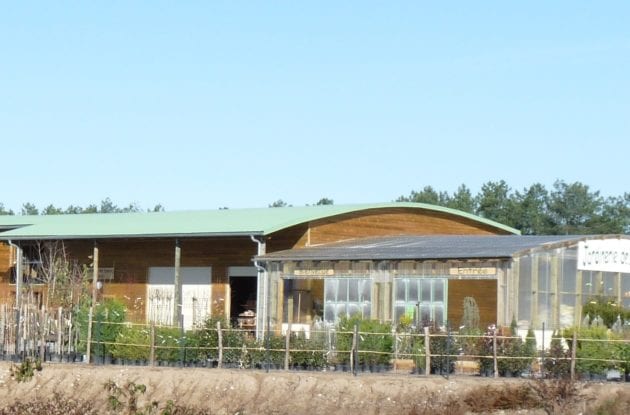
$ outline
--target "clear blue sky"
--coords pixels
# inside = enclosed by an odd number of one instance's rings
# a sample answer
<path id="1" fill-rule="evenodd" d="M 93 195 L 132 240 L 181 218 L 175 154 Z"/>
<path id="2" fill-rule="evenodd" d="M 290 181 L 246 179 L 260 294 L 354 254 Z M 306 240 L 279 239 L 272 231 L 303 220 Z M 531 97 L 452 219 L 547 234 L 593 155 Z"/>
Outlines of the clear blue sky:
<path id="1" fill-rule="evenodd" d="M 580 181 L 608 197 L 630 192 L 630 2 L 571 1 L 548 2 L 298 1 L 249 2 L 183 1 L 22 2 L 2 1 L 0 12 L 0 145 L 4 175 L 0 202 L 17 212 L 25 201 L 41 208 L 50 203 L 62 207 L 98 203 L 107 196 L 120 206 L 134 202 L 146 208 L 160 202 L 169 210 L 227 207 L 263 207 L 280 198 L 296 206 L 314 202 L 324 196 L 340 203 L 390 201 L 428 185 L 451 192 L 464 182 L 475 192 L 487 181 L 503 179 L 516 190 L 539 181 L 550 189 L 555 180 Z"/>

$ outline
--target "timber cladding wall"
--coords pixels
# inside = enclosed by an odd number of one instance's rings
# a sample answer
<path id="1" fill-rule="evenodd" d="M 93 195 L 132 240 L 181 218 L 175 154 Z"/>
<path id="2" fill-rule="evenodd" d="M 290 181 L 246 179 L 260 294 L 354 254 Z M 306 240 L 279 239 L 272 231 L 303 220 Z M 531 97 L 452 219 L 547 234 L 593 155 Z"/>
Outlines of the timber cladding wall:
<path id="1" fill-rule="evenodd" d="M 0 242 L 0 284 L 9 282 L 10 273 L 10 269 L 12 265 L 12 250 L 10 246 L 6 243 Z"/>
<path id="2" fill-rule="evenodd" d="M 480 329 L 483 330 L 490 324 L 495 324 L 497 320 L 497 280 L 493 279 L 472 279 L 470 280 L 449 280 L 448 285 L 448 310 L 447 317 L 452 327 L 458 327 L 462 320 L 463 314 L 463 302 L 465 297 L 473 297 L 478 304 L 480 316 Z"/>
<path id="3" fill-rule="evenodd" d="M 328 243 L 363 237 L 405 235 L 484 235 L 507 234 L 507 232 L 460 216 L 426 210 L 403 208 L 392 208 L 388 209 L 377 209 L 358 212 L 312 222 L 307 232 L 297 241 L 296 247 Z"/>

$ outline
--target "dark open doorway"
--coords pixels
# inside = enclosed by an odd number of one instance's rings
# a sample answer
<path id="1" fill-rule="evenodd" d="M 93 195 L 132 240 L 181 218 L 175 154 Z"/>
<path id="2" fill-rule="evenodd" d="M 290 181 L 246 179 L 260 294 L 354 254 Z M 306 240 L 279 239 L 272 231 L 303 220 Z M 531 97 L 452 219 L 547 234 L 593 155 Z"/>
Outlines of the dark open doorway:
<path id="1" fill-rule="evenodd" d="M 236 324 L 239 315 L 247 311 L 256 312 L 257 279 L 257 277 L 241 277 L 237 276 L 230 278 L 231 301 L 230 318 L 233 324 Z"/>

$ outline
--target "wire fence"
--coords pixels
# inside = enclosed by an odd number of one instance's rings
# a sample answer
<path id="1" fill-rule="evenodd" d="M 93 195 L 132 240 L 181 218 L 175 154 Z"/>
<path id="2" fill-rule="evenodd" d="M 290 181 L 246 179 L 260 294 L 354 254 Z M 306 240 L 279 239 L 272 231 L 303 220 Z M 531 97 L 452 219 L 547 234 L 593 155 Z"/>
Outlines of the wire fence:
<path id="1" fill-rule="evenodd" d="M 574 379 L 619 380 L 630 381 L 630 336 L 614 335 L 608 330 L 582 332 L 574 329 L 567 338 L 555 337 L 544 350 L 531 338 L 516 336 L 506 329 L 494 329 L 482 334 L 467 334 L 452 332 L 441 332 L 425 327 L 419 330 L 394 328 L 386 332 L 360 331 L 357 325 L 348 330 L 331 327 L 312 328 L 308 331 L 292 332 L 290 325 L 284 333 L 270 331 L 261 339 L 256 339 L 252 331 L 233 328 L 223 321 L 210 319 L 191 330 L 168 326 L 117 321 L 96 316 L 92 324 L 91 362 L 98 365 L 107 364 L 246 369 L 338 371 L 356 374 L 370 372 L 424 375 L 471 375 L 497 377 L 570 377 Z M 80 313 L 59 309 L 46 311 L 27 306 L 19 311 L 0 304 L 0 359 L 18 361 L 28 357 L 53 362 L 86 362 L 87 321 Z"/>

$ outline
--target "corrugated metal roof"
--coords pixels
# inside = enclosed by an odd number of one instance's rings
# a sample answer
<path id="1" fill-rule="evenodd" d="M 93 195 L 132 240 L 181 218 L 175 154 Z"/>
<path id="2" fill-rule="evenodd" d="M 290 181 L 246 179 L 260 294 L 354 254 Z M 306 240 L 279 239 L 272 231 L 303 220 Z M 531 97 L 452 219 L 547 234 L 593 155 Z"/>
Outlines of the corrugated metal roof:
<path id="1" fill-rule="evenodd" d="M 262 261 L 344 260 L 399 260 L 416 259 L 421 260 L 509 258 L 520 252 L 545 246 L 582 240 L 585 236 L 536 236 L 500 235 L 498 236 L 404 236 L 367 238 L 310 247 L 275 252 L 256 258 Z"/>
<path id="2" fill-rule="evenodd" d="M 0 233 L 0 240 L 71 239 L 89 238 L 144 237 L 167 237 L 250 235 L 266 235 L 299 224 L 343 214 L 374 209 L 409 208 L 443 213 L 470 220 L 508 233 L 519 234 L 518 230 L 490 220 L 452 209 L 420 203 L 395 203 L 348 205 L 337 205 L 277 208 L 234 209 L 200 211 L 102 214 L 56 215 L 44 216 L 0 216 L 0 229 L 15 228 Z"/>

